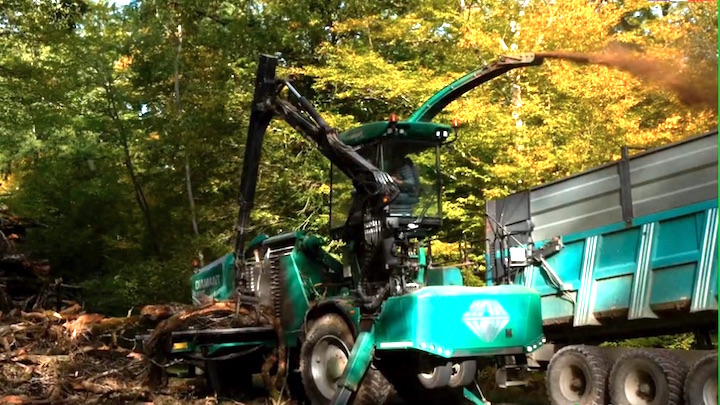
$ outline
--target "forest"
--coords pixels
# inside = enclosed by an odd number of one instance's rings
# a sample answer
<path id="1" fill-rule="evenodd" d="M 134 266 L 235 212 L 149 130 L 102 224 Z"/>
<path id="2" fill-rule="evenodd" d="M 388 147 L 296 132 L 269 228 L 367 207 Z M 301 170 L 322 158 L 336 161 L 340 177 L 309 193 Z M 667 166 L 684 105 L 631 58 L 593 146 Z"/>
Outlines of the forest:
<path id="1" fill-rule="evenodd" d="M 258 54 L 278 54 L 281 73 L 297 75 L 296 85 L 332 124 L 342 130 L 397 114 L 401 120 L 449 82 L 506 54 L 551 51 L 590 52 L 622 48 L 633 68 L 549 60 L 540 68 L 518 70 L 479 88 L 449 106 L 438 120 L 447 123 L 456 117 L 462 123 L 458 139 L 443 157 L 445 225 L 432 246 L 436 262 L 472 262 L 466 273 L 472 284 L 483 284 L 484 200 L 503 196 L 619 158 L 621 146 L 653 147 L 700 134 L 717 127 L 718 16 L 716 3 L 649 2 L 645 0 L 429 0 L 324 1 L 310 0 L 134 0 L 127 3 L 74 0 L 0 0 L 0 202 L 16 216 L 43 225 L 29 229 L 20 249 L 30 256 L 47 259 L 54 276 L 81 287 L 86 307 L 105 314 L 122 314 L 149 303 L 188 302 L 193 258 L 206 264 L 233 249 L 239 179 Z M 285 123 L 273 121 L 264 144 L 252 233 L 274 233 L 298 229 L 328 234 L 329 163 L 308 142 Z"/>
<path id="2" fill-rule="evenodd" d="M 718 11 L 716 3 L 635 0 L 83 0 L 0 0 L 0 403 L 214 403 L 203 382 L 167 380 L 173 365 L 149 349 L 141 354 L 131 332 L 153 330 L 149 342 L 162 347 L 169 332 L 188 320 L 192 271 L 234 250 L 239 188 L 259 54 L 279 57 L 278 75 L 294 75 L 296 88 L 340 131 L 395 115 L 402 121 L 446 84 L 505 55 L 533 52 L 554 55 L 538 67 L 514 70 L 476 89 L 449 105 L 434 121 L 460 124 L 458 135 L 441 156 L 443 229 L 432 240 L 433 264 L 461 264 L 466 284 L 482 286 L 485 279 L 485 202 L 620 159 L 623 145 L 639 150 L 665 145 L 718 128 Z M 334 253 L 339 243 L 330 240 L 330 162 L 290 125 L 275 119 L 265 135 L 250 236 L 304 230 L 325 237 Z M 8 312 L 5 273 L 18 268 L 58 288 L 69 284 L 73 297 L 62 310 L 58 296 L 39 295 Z M 603 346 L 647 346 L 688 349 L 695 343 L 695 334 L 683 334 L 607 343 Z M 197 309 L 199 324 L 210 319 L 217 325 L 261 316 L 220 301 L 221 317 L 206 308 Z M 521 401 L 517 393 L 496 393 L 492 366 L 484 368 L 475 380 L 496 400 Z M 274 402 L 286 395 L 279 351 L 276 377 L 263 382 Z M 546 403 L 542 378 L 531 380 L 529 404 Z M 263 362 L 262 379 L 271 377 Z M 21 278 L 20 287 L 35 288 Z"/>

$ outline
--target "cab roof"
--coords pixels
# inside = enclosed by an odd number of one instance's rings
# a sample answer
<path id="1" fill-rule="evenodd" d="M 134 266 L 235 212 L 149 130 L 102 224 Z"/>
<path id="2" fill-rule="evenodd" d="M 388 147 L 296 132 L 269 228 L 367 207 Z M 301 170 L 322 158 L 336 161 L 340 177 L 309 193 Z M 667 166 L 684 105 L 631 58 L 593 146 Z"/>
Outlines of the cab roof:
<path id="1" fill-rule="evenodd" d="M 376 121 L 345 131 L 338 136 L 342 142 L 350 146 L 357 146 L 367 144 L 380 139 L 386 139 L 416 141 L 439 143 L 446 141 L 453 128 L 448 125 L 430 122 L 408 121 L 393 122 L 389 121 Z"/>

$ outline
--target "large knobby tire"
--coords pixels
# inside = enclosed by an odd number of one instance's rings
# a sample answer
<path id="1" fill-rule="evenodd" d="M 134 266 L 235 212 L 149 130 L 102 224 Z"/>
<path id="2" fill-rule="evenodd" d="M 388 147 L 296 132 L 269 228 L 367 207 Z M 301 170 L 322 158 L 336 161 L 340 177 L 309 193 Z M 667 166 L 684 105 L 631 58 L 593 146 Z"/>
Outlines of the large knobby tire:
<path id="1" fill-rule="evenodd" d="M 551 405 L 603 405 L 607 403 L 607 381 L 610 365 L 599 349 L 595 347 L 578 345 L 564 347 L 555 354 L 550 361 L 546 375 L 546 389 Z"/>
<path id="2" fill-rule="evenodd" d="M 682 397 L 683 385 L 687 371 L 686 364 L 666 353 L 652 350 L 635 349 L 621 356 L 615 363 L 611 370 L 609 378 L 610 403 L 620 405 L 655 405 L 682 404 Z"/>
<path id="3" fill-rule="evenodd" d="M 684 387 L 685 405 L 718 405 L 718 356 L 716 352 L 705 356 L 696 362 L 691 368 L 686 377 Z"/>
<path id="4" fill-rule="evenodd" d="M 337 383 L 343 372 L 355 341 L 350 329 L 342 317 L 336 314 L 326 314 L 312 323 L 301 348 L 300 357 L 300 372 L 303 385 L 307 396 L 313 405 L 322 405 L 329 404 L 337 388 Z M 350 398 L 350 403 L 354 405 L 379 405 L 384 403 L 391 388 L 380 372 L 372 366 L 367 371 L 361 382 L 357 392 Z"/>

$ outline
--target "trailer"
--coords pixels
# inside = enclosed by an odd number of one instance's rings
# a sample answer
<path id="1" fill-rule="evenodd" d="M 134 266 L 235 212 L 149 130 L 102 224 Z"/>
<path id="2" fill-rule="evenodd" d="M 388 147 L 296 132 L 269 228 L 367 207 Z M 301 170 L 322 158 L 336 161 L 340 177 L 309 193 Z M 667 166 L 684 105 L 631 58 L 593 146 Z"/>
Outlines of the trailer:
<path id="1" fill-rule="evenodd" d="M 486 244 L 487 284 L 492 285 L 513 284 L 532 288 L 540 294 L 544 333 L 549 343 L 519 362 L 512 359 L 497 373 L 500 386 L 523 383 L 515 372 L 535 368 L 544 369 L 548 394 L 553 404 L 686 404 L 690 405 L 717 404 L 717 350 L 710 337 L 718 328 L 717 236 L 718 232 L 718 134 L 714 131 L 661 147 L 632 154 L 637 148 L 623 147 L 620 160 L 496 200 L 486 201 Z M 695 333 L 697 350 L 632 349 L 600 346 L 604 341 L 684 333 Z"/>

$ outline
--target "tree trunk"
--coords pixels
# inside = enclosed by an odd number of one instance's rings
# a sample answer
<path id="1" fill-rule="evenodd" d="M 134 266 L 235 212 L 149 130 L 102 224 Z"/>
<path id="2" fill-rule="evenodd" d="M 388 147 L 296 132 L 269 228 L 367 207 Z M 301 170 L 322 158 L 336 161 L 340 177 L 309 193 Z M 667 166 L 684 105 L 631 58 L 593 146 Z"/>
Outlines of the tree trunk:
<path id="1" fill-rule="evenodd" d="M 186 184 L 189 203 L 191 220 L 194 234 L 199 236 L 199 231 L 198 226 L 191 179 L 191 169 L 189 155 L 187 148 L 186 144 L 184 157 L 185 161 L 185 170 Z M 178 117 L 182 115 L 182 110 L 179 79 L 179 65 L 182 48 L 182 29 L 181 24 L 177 26 L 178 45 L 176 54 L 174 67 L 175 71 L 174 77 L 175 101 Z"/>
<path id="2" fill-rule="evenodd" d="M 154 251 L 159 254 L 160 250 L 154 226 L 151 217 L 149 206 L 145 197 L 144 192 L 136 173 L 129 146 L 127 133 L 123 122 L 118 113 L 117 105 L 112 87 L 112 78 L 107 83 L 105 87 L 106 96 L 108 100 L 108 114 L 115 124 L 118 138 L 123 150 L 124 158 L 124 164 L 127 170 L 132 183 L 136 200 L 145 220 L 149 235 Z"/>

